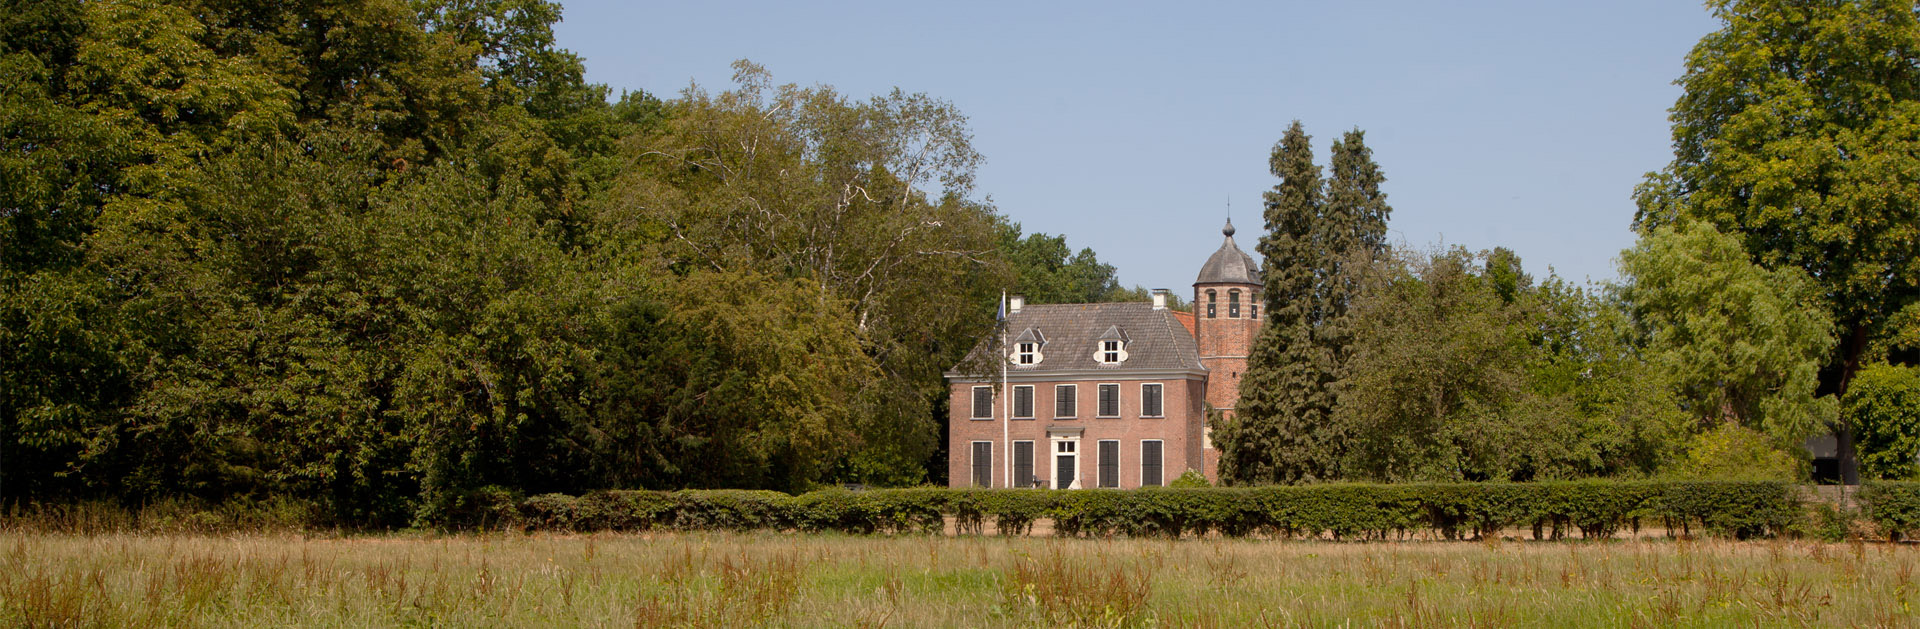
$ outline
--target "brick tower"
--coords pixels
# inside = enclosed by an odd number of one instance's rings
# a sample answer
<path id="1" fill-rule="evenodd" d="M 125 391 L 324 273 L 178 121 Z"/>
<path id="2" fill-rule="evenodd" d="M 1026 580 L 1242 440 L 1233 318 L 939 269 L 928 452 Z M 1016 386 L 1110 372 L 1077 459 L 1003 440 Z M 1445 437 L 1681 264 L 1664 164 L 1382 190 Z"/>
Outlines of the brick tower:
<path id="1" fill-rule="evenodd" d="M 1229 219 L 1223 230 L 1224 242 L 1203 266 L 1194 284 L 1195 339 L 1201 364 L 1209 370 L 1206 403 L 1231 417 L 1237 402 L 1240 377 L 1245 370 L 1252 343 L 1260 328 L 1262 284 L 1258 267 L 1251 257 L 1237 246 L 1233 237 L 1235 230 Z M 1217 453 L 1207 437 L 1204 454 L 1204 471 L 1209 480 L 1217 482 Z"/>

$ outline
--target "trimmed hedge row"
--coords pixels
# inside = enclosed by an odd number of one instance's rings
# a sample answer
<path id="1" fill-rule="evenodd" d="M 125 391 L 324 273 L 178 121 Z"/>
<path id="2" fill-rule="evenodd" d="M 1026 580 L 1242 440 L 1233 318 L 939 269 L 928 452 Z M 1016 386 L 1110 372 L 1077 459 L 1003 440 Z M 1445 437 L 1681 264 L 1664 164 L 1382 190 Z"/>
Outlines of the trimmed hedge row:
<path id="1" fill-rule="evenodd" d="M 1450 540 L 1484 536 L 1514 527 L 1530 527 L 1535 538 L 1605 537 L 1652 522 L 1678 533 L 1699 532 L 1737 538 L 1783 534 L 1806 519 L 1806 511 L 1792 484 L 1768 482 L 1573 481 L 1514 484 L 1315 485 L 1244 488 L 1150 488 L 1135 490 L 940 489 L 828 490 L 793 496 L 776 492 L 727 490 L 647 491 L 600 491 L 578 497 L 550 493 L 517 500 L 497 489 L 462 496 L 446 513 L 448 528 L 507 527 L 540 530 L 788 530 L 856 533 L 939 533 L 950 516 L 961 533 L 982 533 L 989 521 L 1003 534 L 1027 535 L 1037 519 L 1052 518 L 1058 535 L 1162 537 L 1215 533 L 1235 537 L 1253 535 L 1290 538 L 1383 539 L 1430 533 Z M 1920 523 L 1920 483 L 1909 486 L 1875 486 L 1882 503 L 1889 522 Z"/>
<path id="2" fill-rule="evenodd" d="M 1920 529 L 1920 482 L 1869 482 L 1861 488 L 1856 497 L 1865 518 L 1873 523 L 1892 540 L 1898 541 L 1904 534 Z"/>

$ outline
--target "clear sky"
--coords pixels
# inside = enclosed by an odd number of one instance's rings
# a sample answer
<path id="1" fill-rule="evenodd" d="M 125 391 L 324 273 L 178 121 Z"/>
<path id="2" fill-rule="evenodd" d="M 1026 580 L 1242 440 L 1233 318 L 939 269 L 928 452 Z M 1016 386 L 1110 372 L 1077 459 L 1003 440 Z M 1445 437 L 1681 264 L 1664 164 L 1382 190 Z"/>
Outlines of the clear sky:
<path id="1" fill-rule="evenodd" d="M 1551 267 L 1567 279 L 1611 280 L 1618 251 L 1632 244 L 1632 187 L 1671 159 L 1668 121 L 1687 50 L 1719 25 L 1699 3 L 1677 0 L 1458 2 L 1250 2 L 1246 3 L 996 2 L 945 3 L 635 2 L 565 0 L 558 44 L 585 56 L 589 81 L 671 97 L 693 81 L 715 91 L 730 87 L 730 62 L 745 57 L 768 68 L 778 83 L 825 84 L 861 98 L 899 87 L 948 100 L 969 117 L 976 149 L 985 155 L 975 192 L 1030 232 L 1059 233 L 1118 268 L 1122 284 L 1187 291 L 1204 259 L 1217 247 L 1229 197 L 1241 244 L 1250 254 L 1261 227 L 1259 199 L 1276 182 L 1266 166 L 1272 146 L 1292 119 L 1303 121 L 1322 165 L 1331 140 L 1358 126 L 1388 177 L 1392 238 L 1408 245 L 1514 248 L 1537 278 Z"/>

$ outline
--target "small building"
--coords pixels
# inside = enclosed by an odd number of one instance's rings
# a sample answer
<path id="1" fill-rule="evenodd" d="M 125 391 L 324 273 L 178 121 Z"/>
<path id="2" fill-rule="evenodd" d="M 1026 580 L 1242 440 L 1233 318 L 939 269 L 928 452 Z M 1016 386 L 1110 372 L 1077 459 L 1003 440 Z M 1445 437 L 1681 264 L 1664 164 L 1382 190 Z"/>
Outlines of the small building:
<path id="1" fill-rule="evenodd" d="M 1260 326 L 1261 283 L 1255 261 L 1235 244 L 1231 222 L 1223 229 L 1224 241 L 1202 266 L 1193 287 L 1193 313 L 1170 310 L 1167 290 L 1155 290 L 1151 302 L 1027 305 L 1018 297 L 1011 298 L 1001 330 L 975 347 L 968 359 L 946 374 L 950 385 L 949 484 L 955 487 L 1129 488 L 1165 485 L 1189 470 L 1199 470 L 1216 483 L 1217 454 L 1210 445 L 1206 420 L 1209 407 L 1231 416 L 1251 344 Z"/>

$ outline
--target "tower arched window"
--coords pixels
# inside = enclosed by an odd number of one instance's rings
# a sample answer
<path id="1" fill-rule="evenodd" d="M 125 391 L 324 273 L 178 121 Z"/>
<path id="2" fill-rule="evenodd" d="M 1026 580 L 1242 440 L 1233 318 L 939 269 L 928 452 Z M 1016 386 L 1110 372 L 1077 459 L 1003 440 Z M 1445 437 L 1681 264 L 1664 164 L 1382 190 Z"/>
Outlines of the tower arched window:
<path id="1" fill-rule="evenodd" d="M 1216 307 L 1217 295 L 1215 291 L 1210 290 L 1206 292 L 1207 297 L 1206 316 L 1211 319 L 1216 317 Z"/>
<path id="2" fill-rule="evenodd" d="M 1240 291 L 1236 290 L 1229 291 L 1228 318 L 1240 318 Z"/>

